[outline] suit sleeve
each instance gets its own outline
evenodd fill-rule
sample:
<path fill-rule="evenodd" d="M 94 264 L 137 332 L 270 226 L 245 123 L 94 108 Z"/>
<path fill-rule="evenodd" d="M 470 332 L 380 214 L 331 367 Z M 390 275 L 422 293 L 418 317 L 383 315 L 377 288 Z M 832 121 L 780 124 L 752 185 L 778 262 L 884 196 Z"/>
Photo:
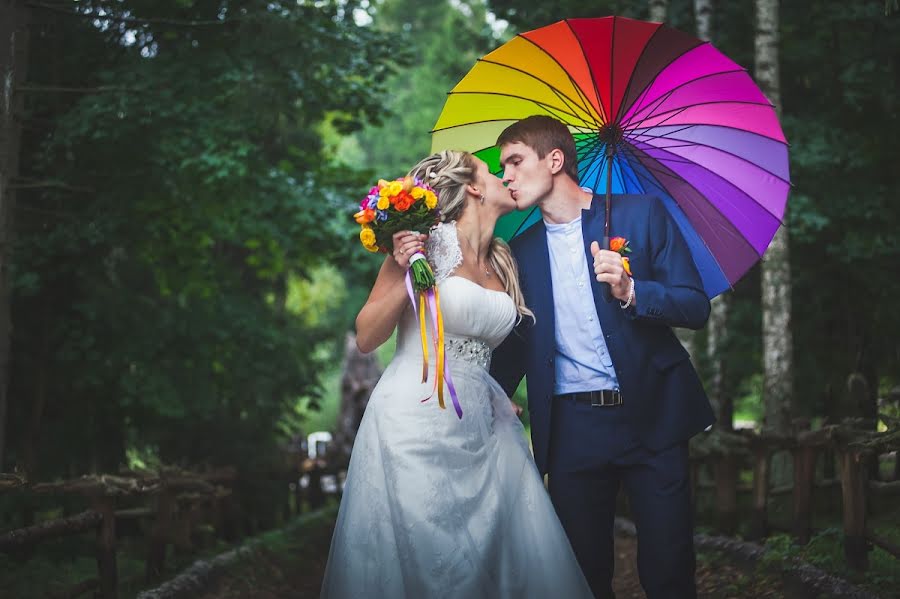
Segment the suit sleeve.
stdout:
<path fill-rule="evenodd" d="M 525 374 L 525 342 L 523 336 L 528 325 L 528 316 L 522 321 L 493 352 L 491 364 L 490 373 L 498 382 L 511 399 Z"/>
<path fill-rule="evenodd" d="M 688 247 L 676 224 L 660 201 L 654 198 L 649 210 L 649 222 L 651 243 L 652 279 L 635 279 L 635 289 L 636 307 L 626 310 L 626 314 L 631 319 L 657 323 L 672 327 L 698 329 L 704 326 L 710 314 L 710 304 Z"/>

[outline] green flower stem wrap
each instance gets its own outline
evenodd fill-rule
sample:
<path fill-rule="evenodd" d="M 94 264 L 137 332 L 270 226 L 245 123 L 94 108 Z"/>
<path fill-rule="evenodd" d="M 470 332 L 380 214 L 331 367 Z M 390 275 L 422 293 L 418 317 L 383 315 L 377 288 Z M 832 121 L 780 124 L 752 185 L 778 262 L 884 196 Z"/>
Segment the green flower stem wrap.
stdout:
<path fill-rule="evenodd" d="M 432 288 L 435 284 L 435 277 L 430 265 L 422 253 L 418 252 L 410 258 L 410 272 L 414 289 L 417 293 Z"/>

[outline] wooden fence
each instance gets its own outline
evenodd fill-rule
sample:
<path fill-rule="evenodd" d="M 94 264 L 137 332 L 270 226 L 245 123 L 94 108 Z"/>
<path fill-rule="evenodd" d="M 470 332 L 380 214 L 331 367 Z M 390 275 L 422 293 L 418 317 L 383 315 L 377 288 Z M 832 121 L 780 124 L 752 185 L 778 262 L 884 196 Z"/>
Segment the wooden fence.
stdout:
<path fill-rule="evenodd" d="M 46 541 L 76 534 L 94 534 L 98 575 L 51 596 L 71 598 L 93 591 L 101 599 L 116 599 L 119 580 L 116 558 L 118 529 L 128 521 L 148 519 L 144 581 L 158 581 L 164 572 L 167 546 L 173 546 L 186 551 L 193 551 L 198 530 L 202 527 L 230 540 L 240 528 L 237 521 L 243 517 L 234 497 L 233 489 L 240 481 L 234 468 L 227 467 L 201 472 L 193 472 L 175 468 L 162 468 L 158 470 L 84 476 L 71 480 L 48 483 L 29 484 L 24 478 L 13 474 L 0 474 L 0 493 L 23 493 L 84 498 L 90 507 L 80 513 L 0 533 L 0 551 L 27 559 L 34 546 Z M 322 460 L 293 460 L 286 470 L 273 473 L 284 485 L 286 499 L 289 489 L 296 493 L 295 512 L 305 503 L 317 508 L 325 499 L 321 484 L 321 478 L 331 472 Z M 303 490 L 298 480 L 305 474 L 310 484 Z"/>
<path fill-rule="evenodd" d="M 800 422 L 795 435 L 789 437 L 745 431 L 730 432 L 716 431 L 695 438 L 691 445 L 691 477 L 695 495 L 704 488 L 712 490 L 719 531 L 730 535 L 736 533 L 738 520 L 738 493 L 750 493 L 749 532 L 752 539 L 765 538 L 771 529 L 768 519 L 769 500 L 772 496 L 790 494 L 792 498 L 792 522 L 789 531 L 801 545 L 808 543 L 812 534 L 812 511 L 814 495 L 840 486 L 844 552 L 848 565 L 855 570 L 865 570 L 868 565 L 868 550 L 873 543 L 900 559 L 900 547 L 874 532 L 866 523 L 871 509 L 869 500 L 873 495 L 900 496 L 900 483 L 895 465 L 891 481 L 876 480 L 872 473 L 877 472 L 878 455 L 895 454 L 900 447 L 900 434 L 892 417 L 882 416 L 891 423 L 893 431 L 878 433 L 864 429 L 856 418 L 810 431 Z M 773 454 L 787 451 L 793 458 L 793 482 L 776 488 L 770 484 L 770 471 Z M 835 462 L 834 477 L 816 477 L 818 459 Z M 712 472 L 712 485 L 702 485 L 699 474 L 704 467 Z M 742 469 L 752 470 L 752 483 L 748 486 L 740 482 Z"/>

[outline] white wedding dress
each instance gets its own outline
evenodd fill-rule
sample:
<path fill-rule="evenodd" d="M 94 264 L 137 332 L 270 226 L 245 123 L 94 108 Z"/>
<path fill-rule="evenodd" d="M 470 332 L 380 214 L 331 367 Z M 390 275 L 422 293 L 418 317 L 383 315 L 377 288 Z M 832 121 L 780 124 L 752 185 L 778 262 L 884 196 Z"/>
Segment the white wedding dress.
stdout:
<path fill-rule="evenodd" d="M 460 420 L 445 389 L 446 410 L 438 408 L 436 396 L 422 404 L 434 386 L 434 351 L 428 351 L 431 364 L 429 381 L 421 385 L 422 353 L 418 324 L 410 306 L 399 323 L 397 351 L 371 396 L 356 436 L 321 593 L 322 598 L 567 598 L 592 597 L 528 449 L 522 427 L 501 387 L 488 373 L 491 352 L 510 332 L 518 315 L 508 294 L 491 290 L 451 273 L 462 261 L 454 222 L 436 227 L 427 241 L 428 257 L 435 267 L 445 330 L 447 360 L 463 412 Z"/>

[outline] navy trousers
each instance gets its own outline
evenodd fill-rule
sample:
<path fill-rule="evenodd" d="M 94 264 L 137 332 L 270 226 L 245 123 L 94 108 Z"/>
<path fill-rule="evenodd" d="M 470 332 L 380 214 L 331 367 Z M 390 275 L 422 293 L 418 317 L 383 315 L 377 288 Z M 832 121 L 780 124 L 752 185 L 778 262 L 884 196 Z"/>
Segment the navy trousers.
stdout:
<path fill-rule="evenodd" d="M 593 407 L 567 399 L 554 398 L 548 469 L 550 497 L 596 599 L 614 599 L 612 580 L 615 560 L 613 529 L 616 495 L 623 484 L 638 534 L 638 567 L 640 581 L 648 599 L 695 599 L 695 557 L 693 543 L 693 512 L 690 493 L 687 441 L 655 453 L 645 449 L 631 432 L 624 418 L 622 407 Z"/>

